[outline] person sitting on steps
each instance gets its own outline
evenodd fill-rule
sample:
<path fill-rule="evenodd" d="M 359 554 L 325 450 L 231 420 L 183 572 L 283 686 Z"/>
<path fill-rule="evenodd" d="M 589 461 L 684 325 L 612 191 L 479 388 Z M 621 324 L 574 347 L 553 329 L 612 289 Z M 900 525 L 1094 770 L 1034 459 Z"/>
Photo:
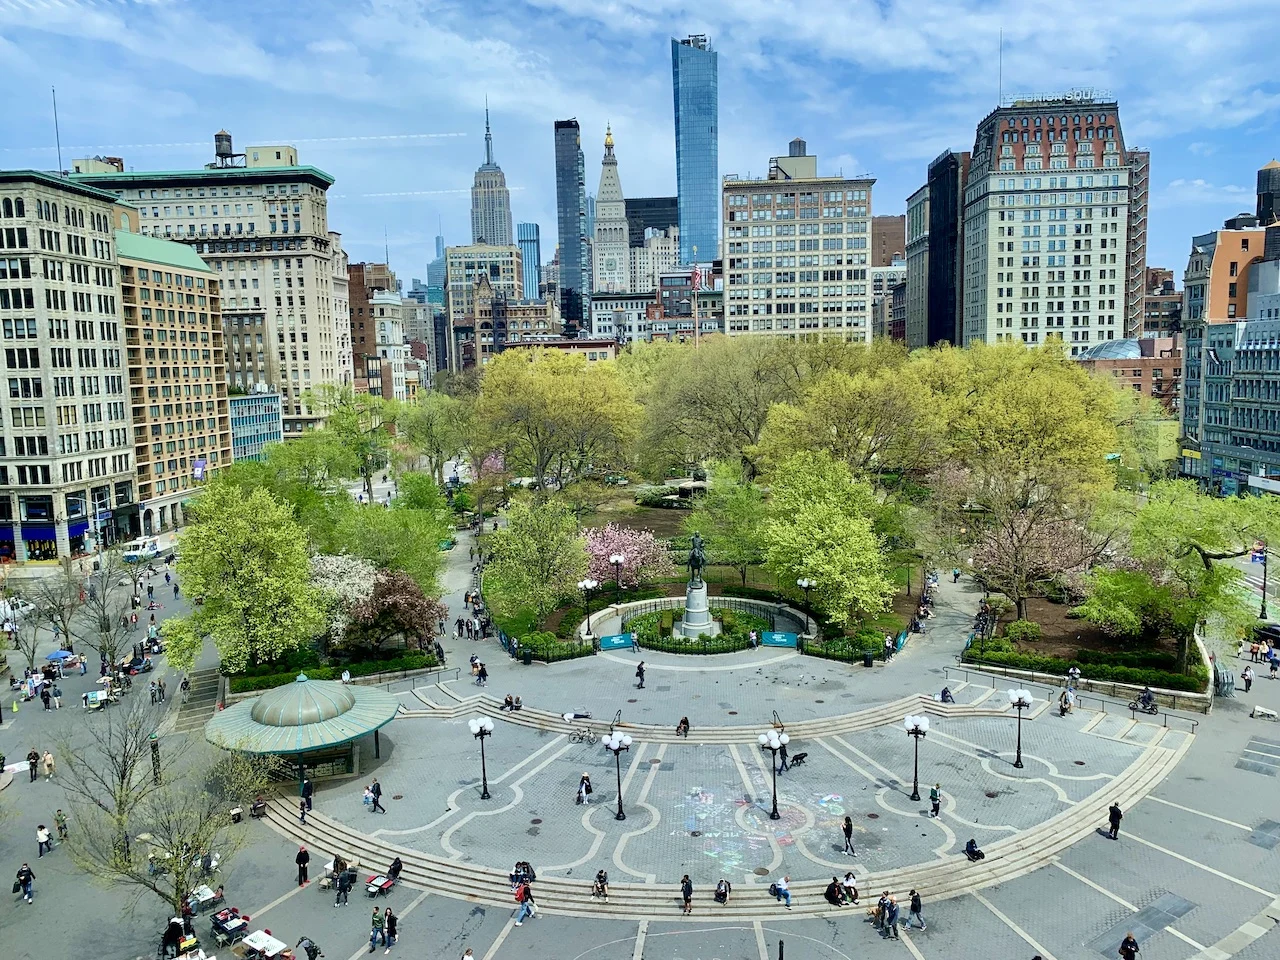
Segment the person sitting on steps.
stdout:
<path fill-rule="evenodd" d="M 964 852 L 970 861 L 978 861 L 985 858 L 985 854 L 978 848 L 975 840 L 971 838 L 966 844 Z"/>
<path fill-rule="evenodd" d="M 716 902 L 722 904 L 727 904 L 728 899 L 731 892 L 731 886 L 730 882 L 723 878 L 718 881 L 713 895 Z"/>
<path fill-rule="evenodd" d="M 681 718 L 676 728 L 676 735 L 685 737 L 687 739 L 689 733 L 690 725 L 688 717 L 686 716 Z"/>
<path fill-rule="evenodd" d="M 593 884 L 592 899 L 599 899 L 608 902 L 608 876 L 606 871 L 602 869 L 598 871 Z"/>

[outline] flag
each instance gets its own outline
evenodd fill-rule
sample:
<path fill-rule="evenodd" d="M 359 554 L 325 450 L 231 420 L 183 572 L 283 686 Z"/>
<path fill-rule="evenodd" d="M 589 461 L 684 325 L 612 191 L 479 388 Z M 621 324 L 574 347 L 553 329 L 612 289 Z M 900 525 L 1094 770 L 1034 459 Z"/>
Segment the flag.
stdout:
<path fill-rule="evenodd" d="M 692 290 L 697 291 L 701 289 L 702 281 L 702 272 L 699 266 L 695 264 L 691 276 L 691 284 Z"/>

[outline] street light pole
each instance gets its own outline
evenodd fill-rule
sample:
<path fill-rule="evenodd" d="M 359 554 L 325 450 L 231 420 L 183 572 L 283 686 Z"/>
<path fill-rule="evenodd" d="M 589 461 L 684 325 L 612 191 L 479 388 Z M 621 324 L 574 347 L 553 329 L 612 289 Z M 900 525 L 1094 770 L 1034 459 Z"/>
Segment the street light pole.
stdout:
<path fill-rule="evenodd" d="M 487 737 L 492 736 L 494 729 L 494 722 L 486 716 L 469 720 L 469 728 L 474 737 L 480 741 L 482 769 L 482 792 L 480 798 L 486 800 L 491 799 L 487 784 L 487 772 L 484 742 Z"/>
<path fill-rule="evenodd" d="M 592 635 L 591 628 L 591 619 L 590 603 L 591 591 L 595 589 L 599 584 L 597 580 L 587 578 L 577 583 L 578 588 L 583 592 L 584 598 L 584 605 L 586 616 L 586 635 L 589 639 Z"/>
<path fill-rule="evenodd" d="M 816 581 L 809 578 L 801 578 L 797 580 L 797 585 L 804 591 L 805 601 L 806 628 L 810 625 L 811 620 L 809 598 L 810 590 L 816 585 Z M 812 632 L 816 633 L 816 621 L 814 621 L 815 630 Z"/>
<path fill-rule="evenodd" d="M 622 553 L 615 553 L 609 558 L 615 569 L 615 581 L 617 601 L 615 602 L 621 603 L 622 591 L 620 580 L 620 569 L 626 558 Z"/>
<path fill-rule="evenodd" d="M 758 736 L 758 741 L 761 746 L 771 752 L 772 788 L 773 795 L 770 819 L 775 820 L 781 819 L 778 809 L 776 780 L 777 774 L 777 754 L 789 741 L 789 734 L 779 733 L 776 729 L 772 729 Z"/>
<path fill-rule="evenodd" d="M 918 752 L 920 739 L 926 736 L 929 728 L 929 721 L 927 717 L 907 715 L 904 719 L 904 724 L 907 734 L 913 738 L 914 744 L 913 790 L 910 799 L 915 802 L 921 800 L 918 784 Z"/>
<path fill-rule="evenodd" d="M 1010 703 L 1017 711 L 1017 737 L 1016 758 L 1013 766 L 1021 770 L 1024 765 L 1022 761 L 1021 748 L 1021 725 L 1022 711 L 1030 707 L 1035 700 L 1029 691 L 1009 689 L 1007 693 Z"/>
<path fill-rule="evenodd" d="M 1268 560 L 1268 546 L 1264 540 L 1262 549 L 1263 569 L 1262 594 L 1261 604 L 1259 618 L 1264 619 L 1268 618 L 1267 603 Z"/>
<path fill-rule="evenodd" d="M 620 822 L 626 819 L 622 803 L 622 788 L 620 772 L 620 752 L 628 751 L 632 742 L 632 738 L 615 730 L 601 738 L 601 744 L 615 756 L 615 764 L 617 780 L 617 788 L 618 804 L 615 819 Z"/>

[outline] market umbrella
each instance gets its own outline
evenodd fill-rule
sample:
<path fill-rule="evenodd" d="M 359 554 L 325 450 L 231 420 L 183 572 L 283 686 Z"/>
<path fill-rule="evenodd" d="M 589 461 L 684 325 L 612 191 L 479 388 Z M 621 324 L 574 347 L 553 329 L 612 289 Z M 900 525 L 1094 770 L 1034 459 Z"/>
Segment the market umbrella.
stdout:
<path fill-rule="evenodd" d="M 72 657 L 73 654 L 65 650 L 60 650 L 50 653 L 46 658 L 48 661 L 60 661 Z"/>

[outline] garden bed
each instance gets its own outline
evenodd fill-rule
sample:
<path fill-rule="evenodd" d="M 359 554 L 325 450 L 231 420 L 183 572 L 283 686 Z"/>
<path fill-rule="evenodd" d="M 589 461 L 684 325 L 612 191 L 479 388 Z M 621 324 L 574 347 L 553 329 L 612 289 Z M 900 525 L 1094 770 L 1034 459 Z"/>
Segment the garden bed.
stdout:
<path fill-rule="evenodd" d="M 640 647 L 671 653 L 708 654 L 735 652 L 751 648 L 750 633 L 755 630 L 757 637 L 770 629 L 769 621 L 763 617 L 742 611 L 711 607 L 711 617 L 721 622 L 722 631 L 718 636 L 692 639 L 674 636 L 671 632 L 673 624 L 683 617 L 684 608 L 674 608 L 640 615 L 627 621 L 625 629 L 636 634 Z"/>
<path fill-rule="evenodd" d="M 348 672 L 353 679 L 383 673 L 400 673 L 430 669 L 438 664 L 433 654 L 415 652 L 388 659 L 355 662 L 330 666 L 304 665 L 287 670 L 263 673 L 243 674 L 229 677 L 229 692 L 233 694 L 250 693 L 274 688 L 295 681 L 299 673 L 305 673 L 310 680 L 340 680 L 344 671 Z"/>

